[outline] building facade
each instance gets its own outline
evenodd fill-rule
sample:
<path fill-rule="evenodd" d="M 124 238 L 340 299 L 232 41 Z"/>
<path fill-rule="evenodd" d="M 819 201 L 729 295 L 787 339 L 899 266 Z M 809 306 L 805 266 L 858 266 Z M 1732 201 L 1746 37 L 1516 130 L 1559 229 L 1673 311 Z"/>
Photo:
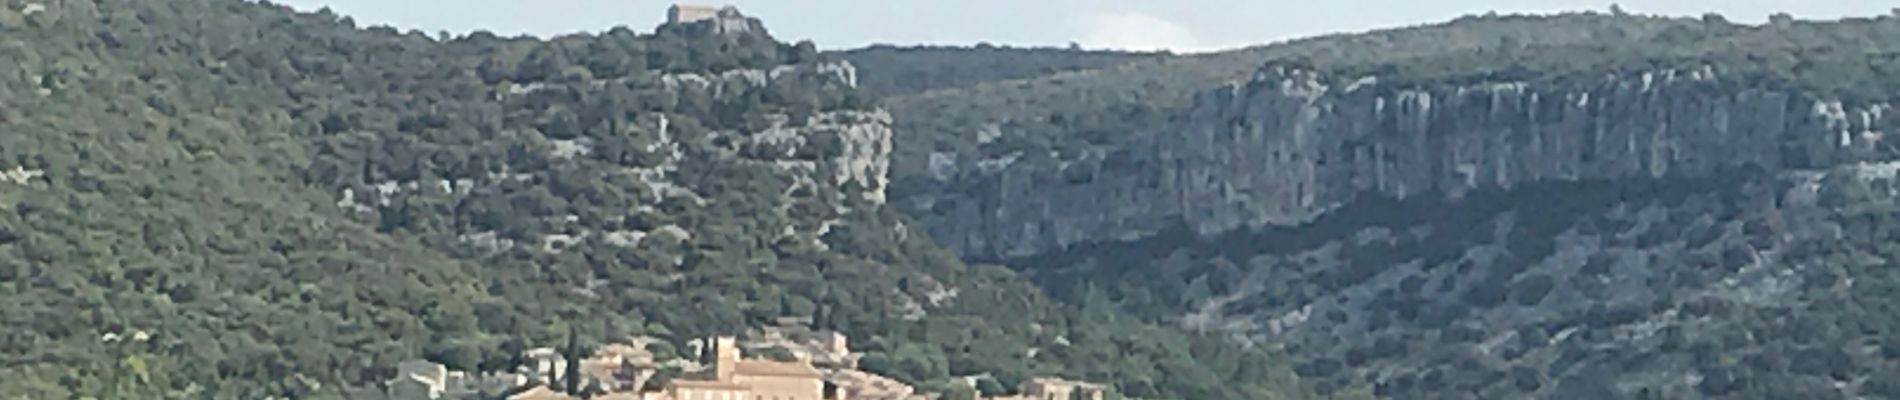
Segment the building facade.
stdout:
<path fill-rule="evenodd" d="M 1103 400 L 1106 390 L 1106 386 L 1086 382 L 1072 381 L 1055 378 L 1033 378 L 1023 383 L 1018 389 L 1020 394 L 988 398 L 988 400 L 1076 400 L 1080 399 L 1093 400 Z"/>
<path fill-rule="evenodd" d="M 717 17 L 721 9 L 720 7 L 706 5 L 676 4 L 669 8 L 668 13 L 668 24 L 675 24 L 695 22 L 711 20 Z"/>
<path fill-rule="evenodd" d="M 674 400 L 843 400 L 826 398 L 825 384 L 819 372 L 807 362 L 783 362 L 743 358 L 735 337 L 717 337 L 708 340 L 713 356 L 711 368 L 696 375 L 678 378 L 668 383 L 667 394 Z"/>

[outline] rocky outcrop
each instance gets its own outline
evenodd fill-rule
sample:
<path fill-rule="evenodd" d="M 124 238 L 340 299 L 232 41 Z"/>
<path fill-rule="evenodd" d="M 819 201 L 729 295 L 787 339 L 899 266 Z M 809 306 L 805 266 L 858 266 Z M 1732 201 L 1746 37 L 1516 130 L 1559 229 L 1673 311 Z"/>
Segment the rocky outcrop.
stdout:
<path fill-rule="evenodd" d="M 697 135 L 702 126 L 684 126 L 665 113 L 642 114 L 628 122 L 621 133 L 631 138 L 633 150 L 641 161 L 623 165 L 600 150 L 610 138 L 548 139 L 544 150 L 552 162 L 587 165 L 629 176 L 644 203 L 635 209 L 646 216 L 664 212 L 655 205 L 675 201 L 696 208 L 721 207 L 708 193 L 725 189 L 723 181 L 703 179 L 704 173 L 689 171 L 694 167 L 728 169 L 735 165 L 758 168 L 791 184 L 774 198 L 781 213 L 797 207 L 801 212 L 779 231 L 784 236 L 802 236 L 822 248 L 821 239 L 853 209 L 830 202 L 847 198 L 881 206 L 886 200 L 892 145 L 891 115 L 882 109 L 833 109 L 799 114 L 782 110 L 759 114 L 767 123 L 756 127 L 719 129 Z M 538 96 L 545 93 L 605 91 L 623 87 L 654 87 L 679 98 L 698 98 L 718 102 L 735 102 L 752 93 L 791 87 L 813 92 L 850 90 L 856 86 L 857 70 L 847 61 L 777 66 L 769 69 L 741 69 L 705 74 L 634 75 L 569 84 L 541 82 L 510 84 L 497 98 Z M 387 181 L 341 189 L 337 206 L 368 216 L 402 209 L 407 196 L 441 196 L 463 202 L 485 187 L 553 180 L 558 170 L 492 172 L 484 179 Z M 595 238 L 620 247 L 637 248 L 652 237 L 667 242 L 691 242 L 694 236 L 692 226 L 664 225 L 646 230 L 585 228 L 602 221 L 582 221 L 578 214 L 553 217 L 549 223 L 568 227 L 568 233 L 546 235 L 524 243 L 553 254 Z M 505 251 L 522 244 L 489 231 L 461 234 L 458 240 L 490 254 Z M 0 183 L 9 182 L 10 173 L 0 170 Z"/>
<path fill-rule="evenodd" d="M 1098 148 L 1052 163 L 1018 164 L 1019 152 L 948 169 L 950 194 L 916 196 L 912 205 L 933 235 L 966 257 L 995 259 L 1031 255 L 1080 243 L 1141 238 L 1181 225 L 1205 235 L 1251 226 L 1301 224 L 1366 195 L 1399 198 L 1430 195 L 1457 198 L 1476 188 L 1516 186 L 1541 181 L 1704 176 L 1735 168 L 1785 169 L 1822 167 L 1875 158 L 1889 146 L 1881 142 L 1890 117 L 1886 104 L 1849 105 L 1796 91 L 1783 90 L 1724 75 L 1718 67 L 1611 75 L 1563 83 L 1494 82 L 1420 87 L 1383 87 L 1377 77 L 1334 76 L 1272 64 L 1248 81 L 1205 92 L 1168 127 L 1121 148 Z"/>
<path fill-rule="evenodd" d="M 816 64 L 787 65 L 766 69 L 748 69 L 732 70 L 717 74 L 695 74 L 689 73 L 664 75 L 659 79 L 662 85 L 685 94 L 689 91 L 696 91 L 715 98 L 723 98 L 730 95 L 765 86 L 781 80 L 786 80 L 817 87 L 855 87 L 857 83 L 857 69 L 849 62 L 829 62 Z"/>
<path fill-rule="evenodd" d="M 737 152 L 749 160 L 770 163 L 784 171 L 799 172 L 797 185 L 824 185 L 828 187 L 852 188 L 865 200 L 881 205 L 885 200 L 885 188 L 889 182 L 889 156 L 892 145 L 891 116 L 882 110 L 868 111 L 846 111 L 822 113 L 798 124 L 790 124 L 788 119 L 777 121 L 771 128 L 735 140 Z"/>

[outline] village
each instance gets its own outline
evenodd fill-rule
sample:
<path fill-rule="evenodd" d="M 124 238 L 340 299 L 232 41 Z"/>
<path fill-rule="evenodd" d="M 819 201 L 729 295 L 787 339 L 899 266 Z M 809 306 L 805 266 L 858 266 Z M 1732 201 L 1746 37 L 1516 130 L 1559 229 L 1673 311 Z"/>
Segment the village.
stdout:
<path fill-rule="evenodd" d="M 385 383 L 381 396 L 391 400 L 449 399 L 564 400 L 588 399 L 601 400 L 927 400 L 948 398 L 943 393 L 921 393 L 903 382 L 859 369 L 860 354 L 852 353 L 847 336 L 837 332 L 810 329 L 804 319 L 784 318 L 775 326 L 757 330 L 744 342 L 733 336 L 719 336 L 690 341 L 688 354 L 702 355 L 699 361 L 685 358 L 660 361 L 646 347 L 659 339 L 648 337 L 632 337 L 597 348 L 588 358 L 569 360 L 553 348 L 531 349 L 522 354 L 523 365 L 508 373 L 479 373 L 452 371 L 440 364 L 417 359 L 397 366 L 397 377 Z M 1103 385 L 1040 376 L 1023 382 L 1014 394 L 982 398 L 986 400 L 1102 400 L 1107 390 Z M 676 375 L 660 381 L 668 371 Z"/>
<path fill-rule="evenodd" d="M 476 372 L 451 370 L 444 365 L 424 360 L 405 361 L 396 367 L 396 376 L 373 393 L 358 393 L 356 398 L 378 397 L 394 400 L 446 399 L 567 400 L 928 400 L 950 398 L 945 393 L 923 393 L 899 380 L 859 369 L 860 354 L 854 354 L 844 333 L 812 329 L 810 318 L 787 318 L 777 320 L 777 325 L 755 330 L 742 341 L 737 336 L 715 336 L 690 341 L 684 357 L 661 360 L 647 347 L 662 340 L 640 335 L 597 347 L 589 357 L 572 360 L 554 348 L 530 349 L 519 355 L 520 364 L 514 372 Z M 985 400 L 1102 400 L 1107 391 L 1104 385 L 1047 377 L 1026 379 L 1012 394 L 981 398 Z M 667 24 L 686 24 L 718 34 L 747 31 L 752 25 L 736 8 L 680 4 L 669 8 Z M 960 382 L 975 393 L 976 380 L 966 379 Z"/>

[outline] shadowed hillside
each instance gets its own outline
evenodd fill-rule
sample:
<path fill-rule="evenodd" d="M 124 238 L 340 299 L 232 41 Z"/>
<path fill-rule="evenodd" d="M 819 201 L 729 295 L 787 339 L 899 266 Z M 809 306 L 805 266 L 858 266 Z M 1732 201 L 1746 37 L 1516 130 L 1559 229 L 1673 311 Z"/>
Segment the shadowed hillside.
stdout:
<path fill-rule="evenodd" d="M 923 46 L 902 47 L 886 45 L 879 45 L 866 48 L 836 52 L 832 56 L 851 62 L 859 68 L 861 87 L 869 94 L 880 97 L 909 95 L 940 89 L 958 89 L 989 82 L 1036 78 L 1063 72 L 1106 68 L 1137 61 L 1171 57 L 1164 53 L 1138 53 L 1114 51 L 1090 51 L 1077 49 L 996 47 L 988 45 L 971 47 Z"/>

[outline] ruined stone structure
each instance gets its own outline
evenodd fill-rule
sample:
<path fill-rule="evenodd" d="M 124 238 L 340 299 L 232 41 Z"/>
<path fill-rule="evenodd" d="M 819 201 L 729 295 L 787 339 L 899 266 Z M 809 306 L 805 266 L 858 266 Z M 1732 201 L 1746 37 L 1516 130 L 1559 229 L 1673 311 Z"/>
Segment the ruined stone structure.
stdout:
<path fill-rule="evenodd" d="M 748 17 L 732 6 L 719 7 L 704 5 L 695 5 L 677 4 L 668 9 L 668 25 L 691 25 L 709 28 L 707 32 L 720 35 L 759 32 L 764 32 L 763 24 L 756 19 Z"/>
<path fill-rule="evenodd" d="M 710 20 L 716 17 L 721 9 L 720 7 L 705 5 L 681 4 L 677 4 L 670 7 L 668 11 L 668 24 L 675 24 L 697 22 Z"/>

